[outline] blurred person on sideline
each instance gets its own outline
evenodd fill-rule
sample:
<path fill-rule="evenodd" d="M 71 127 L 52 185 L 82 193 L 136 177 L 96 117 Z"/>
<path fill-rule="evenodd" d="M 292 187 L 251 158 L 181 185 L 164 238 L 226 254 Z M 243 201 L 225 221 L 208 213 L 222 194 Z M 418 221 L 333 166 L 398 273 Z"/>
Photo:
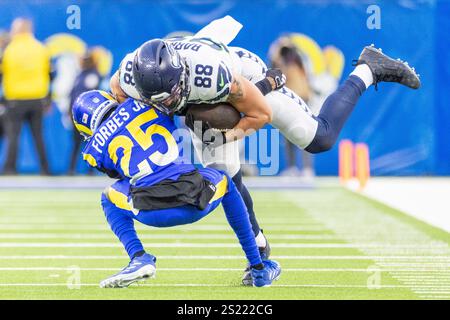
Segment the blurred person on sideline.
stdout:
<path fill-rule="evenodd" d="M 1 70 L 3 79 L 2 88 L 7 107 L 6 118 L 6 132 L 8 140 L 8 149 L 4 172 L 6 174 L 17 174 L 16 164 L 20 134 L 23 122 L 27 121 L 30 126 L 32 135 L 34 139 L 39 158 L 41 174 L 50 175 L 43 137 L 43 119 L 44 113 L 50 106 L 50 80 L 51 67 L 49 54 L 45 46 L 34 37 L 32 21 L 24 18 L 16 18 L 13 22 L 11 28 L 11 40 L 4 51 Z"/>
<path fill-rule="evenodd" d="M 295 33 L 283 35 L 274 41 L 271 46 L 269 52 L 269 57 L 272 67 L 281 69 L 287 78 L 286 86 L 288 87 L 301 97 L 310 107 L 314 115 L 318 115 L 325 100 L 337 87 L 343 71 L 344 63 L 344 56 L 340 50 L 332 46 L 327 46 L 322 50 L 318 44 L 311 38 L 303 34 Z M 310 179 L 315 176 L 313 157 L 309 152 L 301 150 L 303 170 L 298 170 L 296 163 L 296 151 L 297 147 L 286 139 L 286 149 L 287 167 L 281 174 L 285 176 L 302 176 Z"/>
<path fill-rule="evenodd" d="M 92 50 L 88 50 L 85 54 L 80 60 L 80 68 L 81 70 L 79 74 L 76 78 L 72 89 L 70 95 L 70 105 L 72 106 L 75 101 L 79 95 L 87 91 L 94 90 L 99 88 L 102 78 L 98 70 L 98 68 L 94 54 Z M 73 126 L 73 146 L 70 163 L 69 170 L 69 175 L 74 175 L 76 172 L 76 168 L 77 162 L 80 156 L 80 147 L 83 140 L 77 129 Z M 90 168 L 90 174 L 92 171 Z"/>
<path fill-rule="evenodd" d="M 4 128 L 5 124 L 4 123 L 5 119 L 6 109 L 3 93 L 1 86 L 2 80 L 2 75 L 0 72 L 0 138 L 1 140 L 4 136 L 5 132 Z M 2 63 L 2 59 L 4 50 L 9 42 L 9 32 L 4 30 L 0 30 L 0 67 Z M 0 69 L 1 71 L 1 66 Z"/>

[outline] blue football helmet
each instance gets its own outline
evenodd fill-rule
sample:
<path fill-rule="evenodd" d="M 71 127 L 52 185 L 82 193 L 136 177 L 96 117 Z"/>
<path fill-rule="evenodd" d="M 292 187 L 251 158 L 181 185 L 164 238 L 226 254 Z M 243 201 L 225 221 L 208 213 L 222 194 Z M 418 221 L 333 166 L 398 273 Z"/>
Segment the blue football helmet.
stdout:
<path fill-rule="evenodd" d="M 118 103 L 111 95 L 104 91 L 100 90 L 90 90 L 79 95 L 72 107 L 72 113 L 74 125 L 83 137 L 88 140 L 99 126 L 106 114 L 114 109 L 118 106 Z"/>
<path fill-rule="evenodd" d="M 133 76 L 137 90 L 143 102 L 151 105 L 163 112 L 170 115 L 182 109 L 185 105 L 189 94 L 188 75 L 189 71 L 185 62 L 176 50 L 166 41 L 159 39 L 154 39 L 143 44 L 138 50 L 134 59 L 133 66 Z"/>

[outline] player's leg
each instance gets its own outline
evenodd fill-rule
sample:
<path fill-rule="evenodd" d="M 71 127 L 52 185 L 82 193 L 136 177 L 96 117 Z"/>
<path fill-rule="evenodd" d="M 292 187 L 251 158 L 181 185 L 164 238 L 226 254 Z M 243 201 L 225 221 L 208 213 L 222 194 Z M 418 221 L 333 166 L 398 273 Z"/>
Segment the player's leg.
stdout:
<path fill-rule="evenodd" d="M 249 216 L 253 231 L 257 241 L 259 248 L 265 248 L 267 244 L 265 238 L 262 233 L 257 220 L 256 217 L 253 206 L 253 201 L 249 192 L 247 188 L 242 181 L 242 172 L 240 169 L 232 178 L 233 182 L 240 193 L 243 199 L 249 213 Z"/>
<path fill-rule="evenodd" d="M 203 218 L 217 208 L 224 198 L 228 197 L 229 177 L 222 172 L 211 168 L 202 168 L 197 171 L 202 175 L 204 179 L 210 182 L 214 185 L 215 191 L 214 195 L 209 201 L 206 207 L 202 210 L 192 205 L 186 205 L 177 207 L 151 210 L 136 210 L 133 217 L 140 222 L 147 225 L 160 228 L 171 227 L 180 225 L 191 224 Z M 246 211 L 245 205 L 243 209 L 238 206 L 237 211 Z"/>
<path fill-rule="evenodd" d="M 242 174 L 240 169 L 237 174 L 233 176 L 232 180 L 236 188 L 239 192 L 246 206 L 248 212 L 249 218 L 255 238 L 257 244 L 259 249 L 260 254 L 263 259 L 269 259 L 271 252 L 271 248 L 269 243 L 258 223 L 255 213 L 253 209 L 253 201 L 249 192 L 245 185 L 242 182 Z M 245 285 L 252 285 L 253 281 L 252 279 L 251 270 L 249 266 L 247 266 L 244 271 L 242 278 L 242 283 Z"/>
<path fill-rule="evenodd" d="M 359 98 L 366 89 L 373 84 L 376 88 L 379 82 L 393 82 L 401 84 L 413 89 L 418 89 L 420 86 L 420 80 L 414 69 L 409 67 L 409 65 L 399 59 L 395 60 L 382 53 L 381 49 L 376 49 L 373 45 L 364 48 L 359 58 L 356 62 L 356 67 L 347 80 L 332 94 L 325 101 L 320 113 L 316 118 L 318 122 L 318 129 L 316 135 L 306 150 L 312 153 L 316 153 L 326 151 L 332 147 L 347 119 L 353 110 Z"/>
<path fill-rule="evenodd" d="M 222 202 L 228 222 L 237 236 L 250 265 L 251 280 L 253 285 L 260 286 L 270 285 L 272 281 L 278 279 L 281 270 L 277 262 L 266 260 L 262 260 L 252 229 L 246 207 L 240 194 L 233 182 L 228 176 L 214 169 L 208 168 L 199 169 L 199 173 L 203 175 L 205 179 L 213 183 L 216 188 L 216 192 L 205 209 L 201 210 L 191 205 L 187 205 L 179 207 L 156 210 L 140 210 L 134 218 L 147 225 L 157 227 L 169 227 L 173 226 L 193 223 L 201 219 L 216 209 L 219 204 Z"/>
<path fill-rule="evenodd" d="M 150 210 L 140 210 L 135 212 L 134 218 L 140 222 L 146 225 L 161 228 L 170 227 L 194 223 L 203 218 L 217 208 L 220 204 L 222 199 L 227 191 L 227 178 L 223 173 L 211 168 L 204 168 L 197 170 L 205 179 L 213 184 L 216 190 L 213 196 L 209 201 L 207 205 L 204 209 L 200 209 L 192 205 L 186 205 L 170 208 Z"/>
<path fill-rule="evenodd" d="M 272 125 L 279 129 L 285 137 L 298 146 L 312 153 L 317 153 L 329 150 L 334 144 L 343 126 L 356 105 L 363 92 L 371 85 L 380 82 L 396 82 L 415 89 L 420 86 L 420 82 L 414 70 L 401 61 L 392 59 L 373 47 L 366 47 L 361 54 L 357 62 L 357 66 L 348 79 L 332 94 L 326 99 L 319 115 L 315 117 L 309 108 L 301 98 L 289 89 L 285 87 L 277 91 L 273 91 L 265 96 L 273 111 Z M 236 48 L 242 51 L 241 58 L 242 70 L 241 74 L 252 81 L 259 81 L 263 75 L 258 78 L 257 74 L 264 63 L 257 56 L 244 49 Z"/>
<path fill-rule="evenodd" d="M 326 99 L 318 116 L 314 116 L 310 109 L 301 98 L 288 88 L 283 88 L 280 90 L 269 93 L 266 98 L 273 111 L 272 125 L 280 130 L 283 135 L 290 141 L 306 151 L 313 153 L 317 153 L 329 150 L 333 145 L 337 138 L 344 124 L 358 102 L 359 98 L 366 89 L 366 85 L 362 79 L 355 75 L 351 75 L 337 90 Z M 364 66 L 360 66 L 359 69 L 364 68 Z"/>
<path fill-rule="evenodd" d="M 320 153 L 328 150 L 333 146 L 337 139 L 339 134 L 348 118 L 357 104 L 359 99 L 367 88 L 363 80 L 359 77 L 355 75 L 351 75 L 337 90 L 326 99 L 318 116 L 314 117 L 318 124 L 317 129 L 312 141 L 305 148 L 305 150 L 311 153 Z M 370 76 L 370 69 L 367 75 Z M 365 66 L 361 66 L 358 68 L 362 68 Z"/>
<path fill-rule="evenodd" d="M 129 187 L 129 182 L 121 180 L 117 182 L 107 189 L 102 195 L 101 201 L 105 216 L 112 230 L 122 243 L 130 258 L 130 263 L 120 272 L 102 281 L 99 285 L 104 288 L 111 288 L 128 287 L 131 283 L 155 276 L 156 271 L 155 263 L 157 259 L 152 255 L 145 252 L 142 244 L 137 235 L 134 227 L 133 214 L 132 209 L 128 201 L 127 195 Z"/>
<path fill-rule="evenodd" d="M 270 285 L 271 282 L 278 279 L 281 273 L 281 269 L 278 263 L 267 259 L 270 252 L 270 248 L 267 242 L 266 247 L 268 251 L 267 256 L 266 254 L 257 243 L 257 239 L 253 238 L 254 234 L 248 230 L 251 226 L 249 216 L 246 212 L 246 206 L 237 187 L 232 180 L 228 179 L 229 183 L 228 187 L 228 191 L 223 198 L 222 202 L 227 219 L 238 237 L 242 247 L 244 248 L 246 243 L 252 243 L 253 248 L 256 244 L 259 259 L 262 258 L 263 268 L 259 267 L 255 267 L 256 258 L 254 250 L 252 252 L 255 259 L 253 263 L 246 250 L 246 252 L 249 263 L 249 267 L 245 270 L 242 282 L 244 285 L 265 286 Z"/>
<path fill-rule="evenodd" d="M 401 61 L 394 60 L 385 55 L 380 51 L 371 47 L 366 47 L 358 60 L 358 65 L 346 81 L 333 93 L 325 101 L 318 116 L 313 116 L 306 105 L 300 98 L 287 88 L 268 94 L 266 97 L 274 110 L 273 125 L 279 129 L 291 141 L 307 151 L 313 153 L 328 151 L 334 144 L 340 132 L 364 91 L 371 85 L 383 81 L 400 83 L 412 88 L 420 87 L 420 82 L 414 71 Z"/>
<path fill-rule="evenodd" d="M 231 177 L 239 192 L 240 192 L 248 211 L 253 231 L 262 255 L 267 258 L 270 256 L 270 247 L 267 240 L 263 234 L 257 220 L 253 205 L 253 200 L 248 190 L 242 180 L 242 176 L 239 149 L 239 141 L 232 142 L 216 148 L 213 150 L 206 148 L 200 139 L 191 130 L 191 135 L 193 144 L 197 157 L 205 167 L 209 167 L 226 172 Z"/>
<path fill-rule="evenodd" d="M 255 229 L 255 224 L 258 225 L 255 214 L 252 215 L 247 212 L 249 207 L 253 208 L 253 203 L 249 193 L 242 181 L 242 176 L 240 171 L 231 179 L 227 175 L 227 192 L 223 195 L 222 202 L 227 219 L 230 225 L 238 237 L 242 247 L 246 253 L 249 261 L 248 267 L 245 269 L 242 281 L 243 285 L 255 285 L 255 281 L 261 283 L 265 281 L 256 279 L 261 277 L 261 271 L 252 267 L 254 263 L 249 257 L 249 253 L 246 248 L 247 244 L 256 243 L 259 252 L 258 256 L 262 259 L 268 272 L 272 272 L 272 279 L 277 279 L 281 270 L 278 264 L 269 260 L 270 252 L 270 246 L 262 232 L 259 228 Z M 200 171 L 207 179 L 213 179 L 217 171 L 206 168 Z M 243 195 L 247 194 L 250 204 L 244 201 Z M 235 182 L 236 181 L 241 184 L 241 190 Z M 247 231 L 249 226 L 251 226 L 251 232 Z"/>

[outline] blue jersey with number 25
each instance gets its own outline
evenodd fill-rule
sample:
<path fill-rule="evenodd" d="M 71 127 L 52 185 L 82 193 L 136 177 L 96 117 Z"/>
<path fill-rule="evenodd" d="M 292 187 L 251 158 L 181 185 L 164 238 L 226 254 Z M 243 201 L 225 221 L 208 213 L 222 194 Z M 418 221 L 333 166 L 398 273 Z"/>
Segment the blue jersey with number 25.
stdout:
<path fill-rule="evenodd" d="M 92 166 L 104 171 L 116 171 L 121 177 L 130 179 L 131 184 L 138 186 L 148 186 L 166 179 L 176 179 L 182 174 L 195 170 L 191 162 L 180 154 L 180 150 L 173 135 L 176 126 L 171 118 L 153 108 L 138 102 L 132 99 L 128 99 L 115 110 L 107 120 L 103 122 L 95 132 L 83 151 L 83 158 Z"/>

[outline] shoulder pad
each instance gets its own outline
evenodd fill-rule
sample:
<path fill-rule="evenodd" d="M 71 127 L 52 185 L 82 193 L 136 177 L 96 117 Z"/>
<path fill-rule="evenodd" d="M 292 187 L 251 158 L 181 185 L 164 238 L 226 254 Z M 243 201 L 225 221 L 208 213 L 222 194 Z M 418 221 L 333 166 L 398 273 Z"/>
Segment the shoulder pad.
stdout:
<path fill-rule="evenodd" d="M 132 65 L 136 51 L 132 53 L 128 53 L 122 61 L 119 68 L 119 84 L 121 88 L 125 93 L 128 96 L 134 99 L 140 100 L 140 96 L 135 87 L 135 83 L 133 78 L 132 69 Z"/>

